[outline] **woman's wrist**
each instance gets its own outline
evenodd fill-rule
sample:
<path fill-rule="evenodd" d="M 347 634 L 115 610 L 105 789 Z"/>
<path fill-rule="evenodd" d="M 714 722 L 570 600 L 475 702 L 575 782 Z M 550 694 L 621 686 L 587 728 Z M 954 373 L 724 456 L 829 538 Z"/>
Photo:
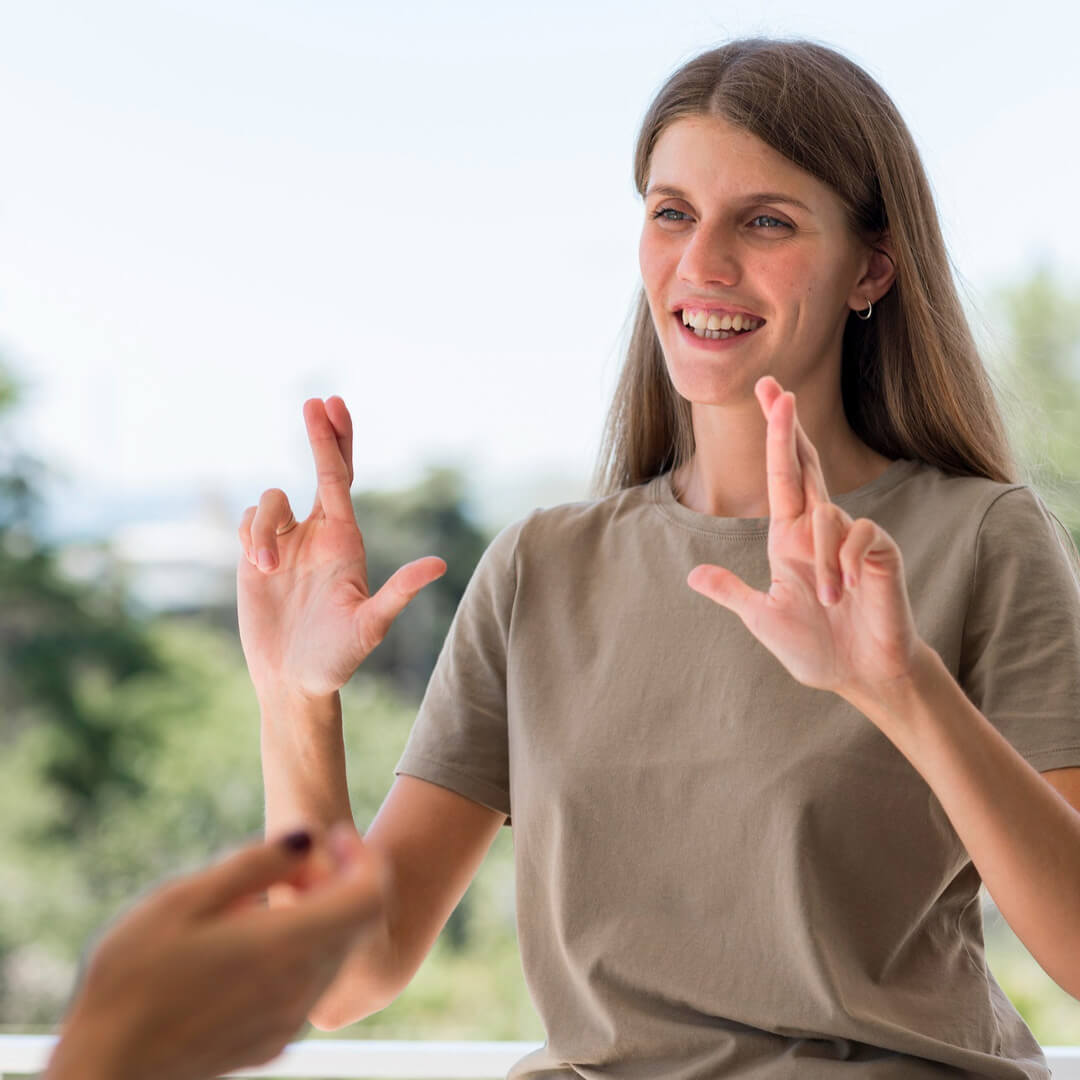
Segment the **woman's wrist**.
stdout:
<path fill-rule="evenodd" d="M 340 723 L 342 714 L 340 692 L 322 696 L 311 696 L 293 686 L 279 685 L 263 688 L 256 687 L 256 696 L 264 724 L 281 725 L 294 730 L 298 725 L 319 726 Z"/>
<path fill-rule="evenodd" d="M 262 714 L 260 739 L 263 779 L 266 795 L 266 835 L 275 835 L 305 824 L 323 828 L 351 817 L 348 795 L 340 696 L 336 693 L 326 699 L 304 699 L 287 693 L 271 695 L 260 700 Z"/>

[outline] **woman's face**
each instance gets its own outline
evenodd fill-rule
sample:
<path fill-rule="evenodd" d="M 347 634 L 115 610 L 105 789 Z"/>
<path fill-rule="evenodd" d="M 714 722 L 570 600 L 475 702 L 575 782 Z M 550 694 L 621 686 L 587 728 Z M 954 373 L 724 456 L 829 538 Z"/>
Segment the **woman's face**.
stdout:
<path fill-rule="evenodd" d="M 843 204 L 831 189 L 783 157 L 757 137 L 717 116 L 699 116 L 675 121 L 664 130 L 654 147 L 645 199 L 645 219 L 638 253 L 646 294 L 672 381 L 680 394 L 698 403 L 718 404 L 752 397 L 753 384 L 764 374 L 773 374 L 786 388 L 799 389 L 807 375 L 833 359 L 838 373 L 843 330 L 851 309 L 866 306 L 857 288 L 871 254 L 849 231 Z M 752 328 L 735 331 L 727 320 L 736 316 Z"/>

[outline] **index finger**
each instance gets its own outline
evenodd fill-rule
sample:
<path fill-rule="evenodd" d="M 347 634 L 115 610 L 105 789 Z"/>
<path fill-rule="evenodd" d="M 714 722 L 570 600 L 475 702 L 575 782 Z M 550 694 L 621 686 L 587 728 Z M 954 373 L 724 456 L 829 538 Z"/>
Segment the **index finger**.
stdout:
<path fill-rule="evenodd" d="M 767 414 L 766 465 L 770 518 L 788 520 L 798 517 L 805 510 L 805 497 L 801 463 L 798 458 L 794 420 L 794 396 L 785 391 L 775 397 Z"/>
<path fill-rule="evenodd" d="M 329 417 L 326 406 L 321 399 L 313 398 L 304 403 L 303 412 L 317 473 L 317 497 L 327 518 L 332 520 L 356 522 L 350 495 L 351 481 L 351 470 L 343 454 L 337 433 Z M 351 448 L 351 430 L 349 436 Z"/>
<path fill-rule="evenodd" d="M 272 841 L 253 842 L 219 859 L 216 863 L 171 882 L 167 889 L 172 903 L 180 903 L 192 917 L 204 917 L 226 909 L 241 901 L 250 900 L 271 886 L 294 876 L 307 859 L 311 844 L 310 835 L 303 831 L 298 831 Z"/>
<path fill-rule="evenodd" d="M 792 401 L 792 424 L 794 428 L 796 461 L 803 488 L 804 511 L 811 511 L 817 503 L 830 501 L 816 448 L 803 428 L 798 416 L 797 405 Z M 755 386 L 755 392 L 768 421 L 772 407 L 784 392 L 778 381 L 773 376 L 764 376 Z"/>

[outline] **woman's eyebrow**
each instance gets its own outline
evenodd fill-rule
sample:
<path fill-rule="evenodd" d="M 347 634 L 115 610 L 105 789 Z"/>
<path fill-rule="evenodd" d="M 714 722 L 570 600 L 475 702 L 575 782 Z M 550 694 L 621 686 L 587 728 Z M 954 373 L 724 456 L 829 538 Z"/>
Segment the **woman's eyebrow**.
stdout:
<path fill-rule="evenodd" d="M 788 194 L 775 192 L 759 192 L 745 195 L 740 197 L 739 201 L 747 203 L 766 202 L 788 204 L 812 214 L 813 212 L 805 203 Z M 674 186 L 663 184 L 658 184 L 649 187 L 646 191 L 646 197 L 653 195 L 681 198 L 689 201 L 685 192 Z"/>

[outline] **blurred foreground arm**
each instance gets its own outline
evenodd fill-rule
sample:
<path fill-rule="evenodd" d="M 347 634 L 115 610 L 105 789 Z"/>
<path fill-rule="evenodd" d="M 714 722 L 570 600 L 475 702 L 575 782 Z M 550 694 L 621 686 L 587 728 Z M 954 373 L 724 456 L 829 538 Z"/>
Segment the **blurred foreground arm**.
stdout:
<path fill-rule="evenodd" d="M 66 1018 L 44 1080 L 203 1080 L 239 1067 L 266 1062 L 277 1056 L 300 1028 L 309 1009 L 333 978 L 349 948 L 377 922 L 381 905 L 380 869 L 350 827 L 331 829 L 324 851 L 313 847 L 310 835 L 300 832 L 271 843 L 251 845 L 210 868 L 160 886 L 119 921 L 97 947 Z M 270 909 L 260 903 L 261 894 L 273 884 L 305 881 L 314 859 L 333 869 L 320 871 L 288 907 Z"/>

